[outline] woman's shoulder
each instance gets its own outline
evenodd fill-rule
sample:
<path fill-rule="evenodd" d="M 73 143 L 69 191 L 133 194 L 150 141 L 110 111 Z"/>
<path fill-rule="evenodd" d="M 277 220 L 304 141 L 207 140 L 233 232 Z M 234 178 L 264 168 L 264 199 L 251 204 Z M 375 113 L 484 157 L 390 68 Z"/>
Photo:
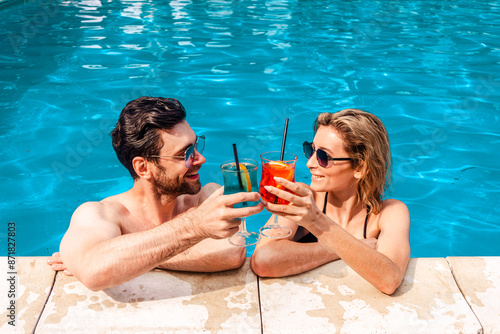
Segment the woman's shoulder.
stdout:
<path fill-rule="evenodd" d="M 410 219 L 410 215 L 409 210 L 405 203 L 399 200 L 395 199 L 385 199 L 382 203 L 382 208 L 379 214 L 381 221 L 387 221 L 385 222 L 395 221 L 402 222 L 406 221 L 409 225 Z"/>
<path fill-rule="evenodd" d="M 391 211 L 394 210 L 405 210 L 407 211 L 408 209 L 405 203 L 399 200 L 391 198 L 390 198 L 382 201 L 382 209 L 381 211 L 387 210 Z"/>

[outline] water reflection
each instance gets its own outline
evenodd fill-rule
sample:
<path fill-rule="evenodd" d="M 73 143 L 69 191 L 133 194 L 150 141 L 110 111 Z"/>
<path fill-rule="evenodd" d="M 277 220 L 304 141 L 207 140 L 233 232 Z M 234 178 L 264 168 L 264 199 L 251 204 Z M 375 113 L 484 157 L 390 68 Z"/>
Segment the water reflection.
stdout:
<path fill-rule="evenodd" d="M 114 156 L 107 135 L 112 125 L 101 128 L 97 120 L 114 121 L 125 103 L 141 95 L 176 96 L 188 106 L 193 127 L 210 133 L 213 145 L 206 145 L 206 176 L 221 174 L 215 162 L 225 157 L 224 146 L 228 139 L 239 140 L 243 151 L 251 155 L 272 147 L 281 135 L 283 118 L 290 117 L 291 148 L 300 151 L 300 140 L 311 139 L 311 123 L 317 113 L 355 106 L 374 112 L 382 118 L 390 133 L 394 156 L 394 196 L 409 202 L 417 237 L 428 238 L 431 229 L 446 231 L 453 216 L 447 211 L 454 207 L 466 208 L 459 213 L 465 222 L 475 223 L 471 211 L 481 212 L 486 226 L 493 224 L 498 200 L 499 170 L 492 158 L 500 148 L 498 131 L 500 98 L 498 9 L 496 3 L 458 1 L 454 2 L 312 1 L 221 0 L 133 1 L 69 1 L 7 9 L 1 28 L 4 48 L 0 51 L 1 78 L 0 83 L 1 140 L 8 153 L 0 165 L 6 188 L 13 188 L 2 203 L 3 213 L 13 206 L 17 208 L 11 219 L 26 220 L 20 208 L 27 203 L 63 208 L 49 214 L 62 230 L 75 206 L 82 201 L 116 192 L 127 178 Z M 76 160 L 67 160 L 86 140 L 85 132 L 98 128 L 104 138 Z M 444 226 L 424 228 L 430 215 L 445 220 Z M 304 163 L 296 171 L 301 179 L 308 173 Z M 53 168 L 54 163 L 66 166 L 60 174 Z M 90 192 L 84 183 L 96 184 Z M 477 168 L 462 171 L 469 166 Z"/>
<path fill-rule="evenodd" d="M 170 0 L 169 5 L 172 9 L 172 18 L 175 20 L 189 19 L 189 15 L 187 11 L 188 10 L 188 6 L 192 4 L 193 2 L 189 0 L 178 0 L 176 1 L 171 1 Z"/>

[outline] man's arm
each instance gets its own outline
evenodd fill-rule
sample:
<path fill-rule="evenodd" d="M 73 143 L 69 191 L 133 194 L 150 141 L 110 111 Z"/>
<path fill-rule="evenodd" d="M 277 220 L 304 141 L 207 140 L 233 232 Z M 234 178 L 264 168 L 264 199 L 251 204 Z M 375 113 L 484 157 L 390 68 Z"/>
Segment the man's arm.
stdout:
<path fill-rule="evenodd" d="M 60 250 L 62 258 L 69 271 L 75 275 L 82 283 L 90 289 L 96 291 L 121 284 L 152 269 L 160 263 L 163 259 L 168 258 L 202 240 L 192 229 L 186 228 L 182 225 L 192 225 L 189 218 L 178 219 L 167 224 L 163 224 L 153 229 L 136 233 L 122 235 L 119 226 L 107 217 L 106 205 L 102 203 L 90 202 L 82 205 L 75 211 L 68 230 L 61 241 Z"/>
<path fill-rule="evenodd" d="M 242 247 L 237 247 L 230 245 L 227 239 L 206 239 L 181 253 L 162 263 L 157 267 L 163 269 L 170 270 L 200 272 L 215 272 L 236 269 L 242 266 L 246 259 L 246 248 Z M 73 276 L 61 259 L 59 252 L 55 252 L 47 261 L 53 270 L 57 271 L 61 271 L 68 276 Z"/>
<path fill-rule="evenodd" d="M 72 218 L 70 226 L 63 239 L 60 246 L 62 258 L 69 271 L 75 275 L 84 285 L 93 290 L 99 290 L 118 285 L 130 280 L 158 266 L 166 260 L 184 251 L 195 244 L 206 238 L 226 238 L 237 232 L 239 223 L 234 218 L 251 215 L 261 211 L 263 206 L 235 209 L 231 208 L 232 204 L 242 201 L 258 201 L 258 193 L 240 193 L 221 197 L 222 191 L 218 190 L 198 208 L 185 213 L 155 228 L 145 231 L 122 235 L 118 224 L 114 220 L 117 214 L 101 203 L 93 202 L 85 203 L 76 210 Z"/>
<path fill-rule="evenodd" d="M 230 244 L 227 239 L 205 239 L 192 247 L 160 264 L 158 267 L 163 269 L 181 271 L 204 272 L 215 272 L 235 269 L 241 267 L 246 259 L 246 247 L 236 247 Z"/>
<path fill-rule="evenodd" d="M 157 267 L 160 268 L 170 270 L 202 272 L 214 272 L 235 269 L 241 267 L 246 259 L 246 249 L 243 247 L 237 247 L 230 245 L 227 239 L 206 239 L 165 261 Z M 55 271 L 63 271 L 67 275 L 72 275 L 66 267 L 57 251 L 47 262 Z M 200 193 L 199 200 L 195 205 L 197 206 L 203 202 L 215 191 L 222 186 L 214 183 L 209 183 L 203 187 Z"/>
<path fill-rule="evenodd" d="M 235 269 L 242 266 L 246 259 L 246 247 L 236 247 L 230 244 L 227 239 L 206 239 L 179 254 L 169 259 L 158 266 L 160 268 L 170 270 L 202 272 L 214 272 Z M 213 192 L 218 190 L 221 186 L 215 183 L 209 183 L 203 187 L 200 193 L 199 200 L 196 206 L 204 202 Z"/>

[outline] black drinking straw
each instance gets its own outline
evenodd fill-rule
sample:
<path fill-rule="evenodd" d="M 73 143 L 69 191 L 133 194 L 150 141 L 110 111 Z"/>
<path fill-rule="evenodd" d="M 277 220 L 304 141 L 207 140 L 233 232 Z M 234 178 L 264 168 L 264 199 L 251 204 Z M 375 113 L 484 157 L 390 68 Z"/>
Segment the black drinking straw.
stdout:
<path fill-rule="evenodd" d="M 285 148 L 287 133 L 288 124 L 289 120 L 287 117 L 285 121 L 285 125 L 284 129 L 282 145 L 281 152 L 280 160 L 283 161 L 284 159 Z"/>
<path fill-rule="evenodd" d="M 237 176 L 239 183 L 240 188 L 243 189 L 243 185 L 242 183 L 240 169 L 239 165 L 239 161 L 237 151 L 236 144 L 233 143 L 233 150 L 236 164 L 237 172 Z"/>

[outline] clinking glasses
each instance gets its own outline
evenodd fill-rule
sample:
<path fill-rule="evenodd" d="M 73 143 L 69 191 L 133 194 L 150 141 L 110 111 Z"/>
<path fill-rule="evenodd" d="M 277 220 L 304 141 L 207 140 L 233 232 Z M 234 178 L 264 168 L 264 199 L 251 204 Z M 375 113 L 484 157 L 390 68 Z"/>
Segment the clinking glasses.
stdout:
<path fill-rule="evenodd" d="M 184 155 L 174 156 L 154 155 L 152 155 L 149 157 L 164 158 L 185 159 L 185 165 L 188 170 L 191 166 L 195 156 L 195 149 L 201 154 L 203 153 L 205 145 L 205 136 L 203 135 L 201 136 L 197 136 L 194 144 L 189 146 L 186 150 Z"/>
<path fill-rule="evenodd" d="M 315 149 L 312 143 L 305 141 L 303 144 L 303 150 L 306 158 L 309 160 L 315 151 L 318 163 L 321 167 L 326 168 L 330 167 L 334 164 L 329 162 L 331 161 L 348 161 L 353 159 L 351 158 L 334 158 L 329 156 L 324 150 L 320 149 Z"/>

